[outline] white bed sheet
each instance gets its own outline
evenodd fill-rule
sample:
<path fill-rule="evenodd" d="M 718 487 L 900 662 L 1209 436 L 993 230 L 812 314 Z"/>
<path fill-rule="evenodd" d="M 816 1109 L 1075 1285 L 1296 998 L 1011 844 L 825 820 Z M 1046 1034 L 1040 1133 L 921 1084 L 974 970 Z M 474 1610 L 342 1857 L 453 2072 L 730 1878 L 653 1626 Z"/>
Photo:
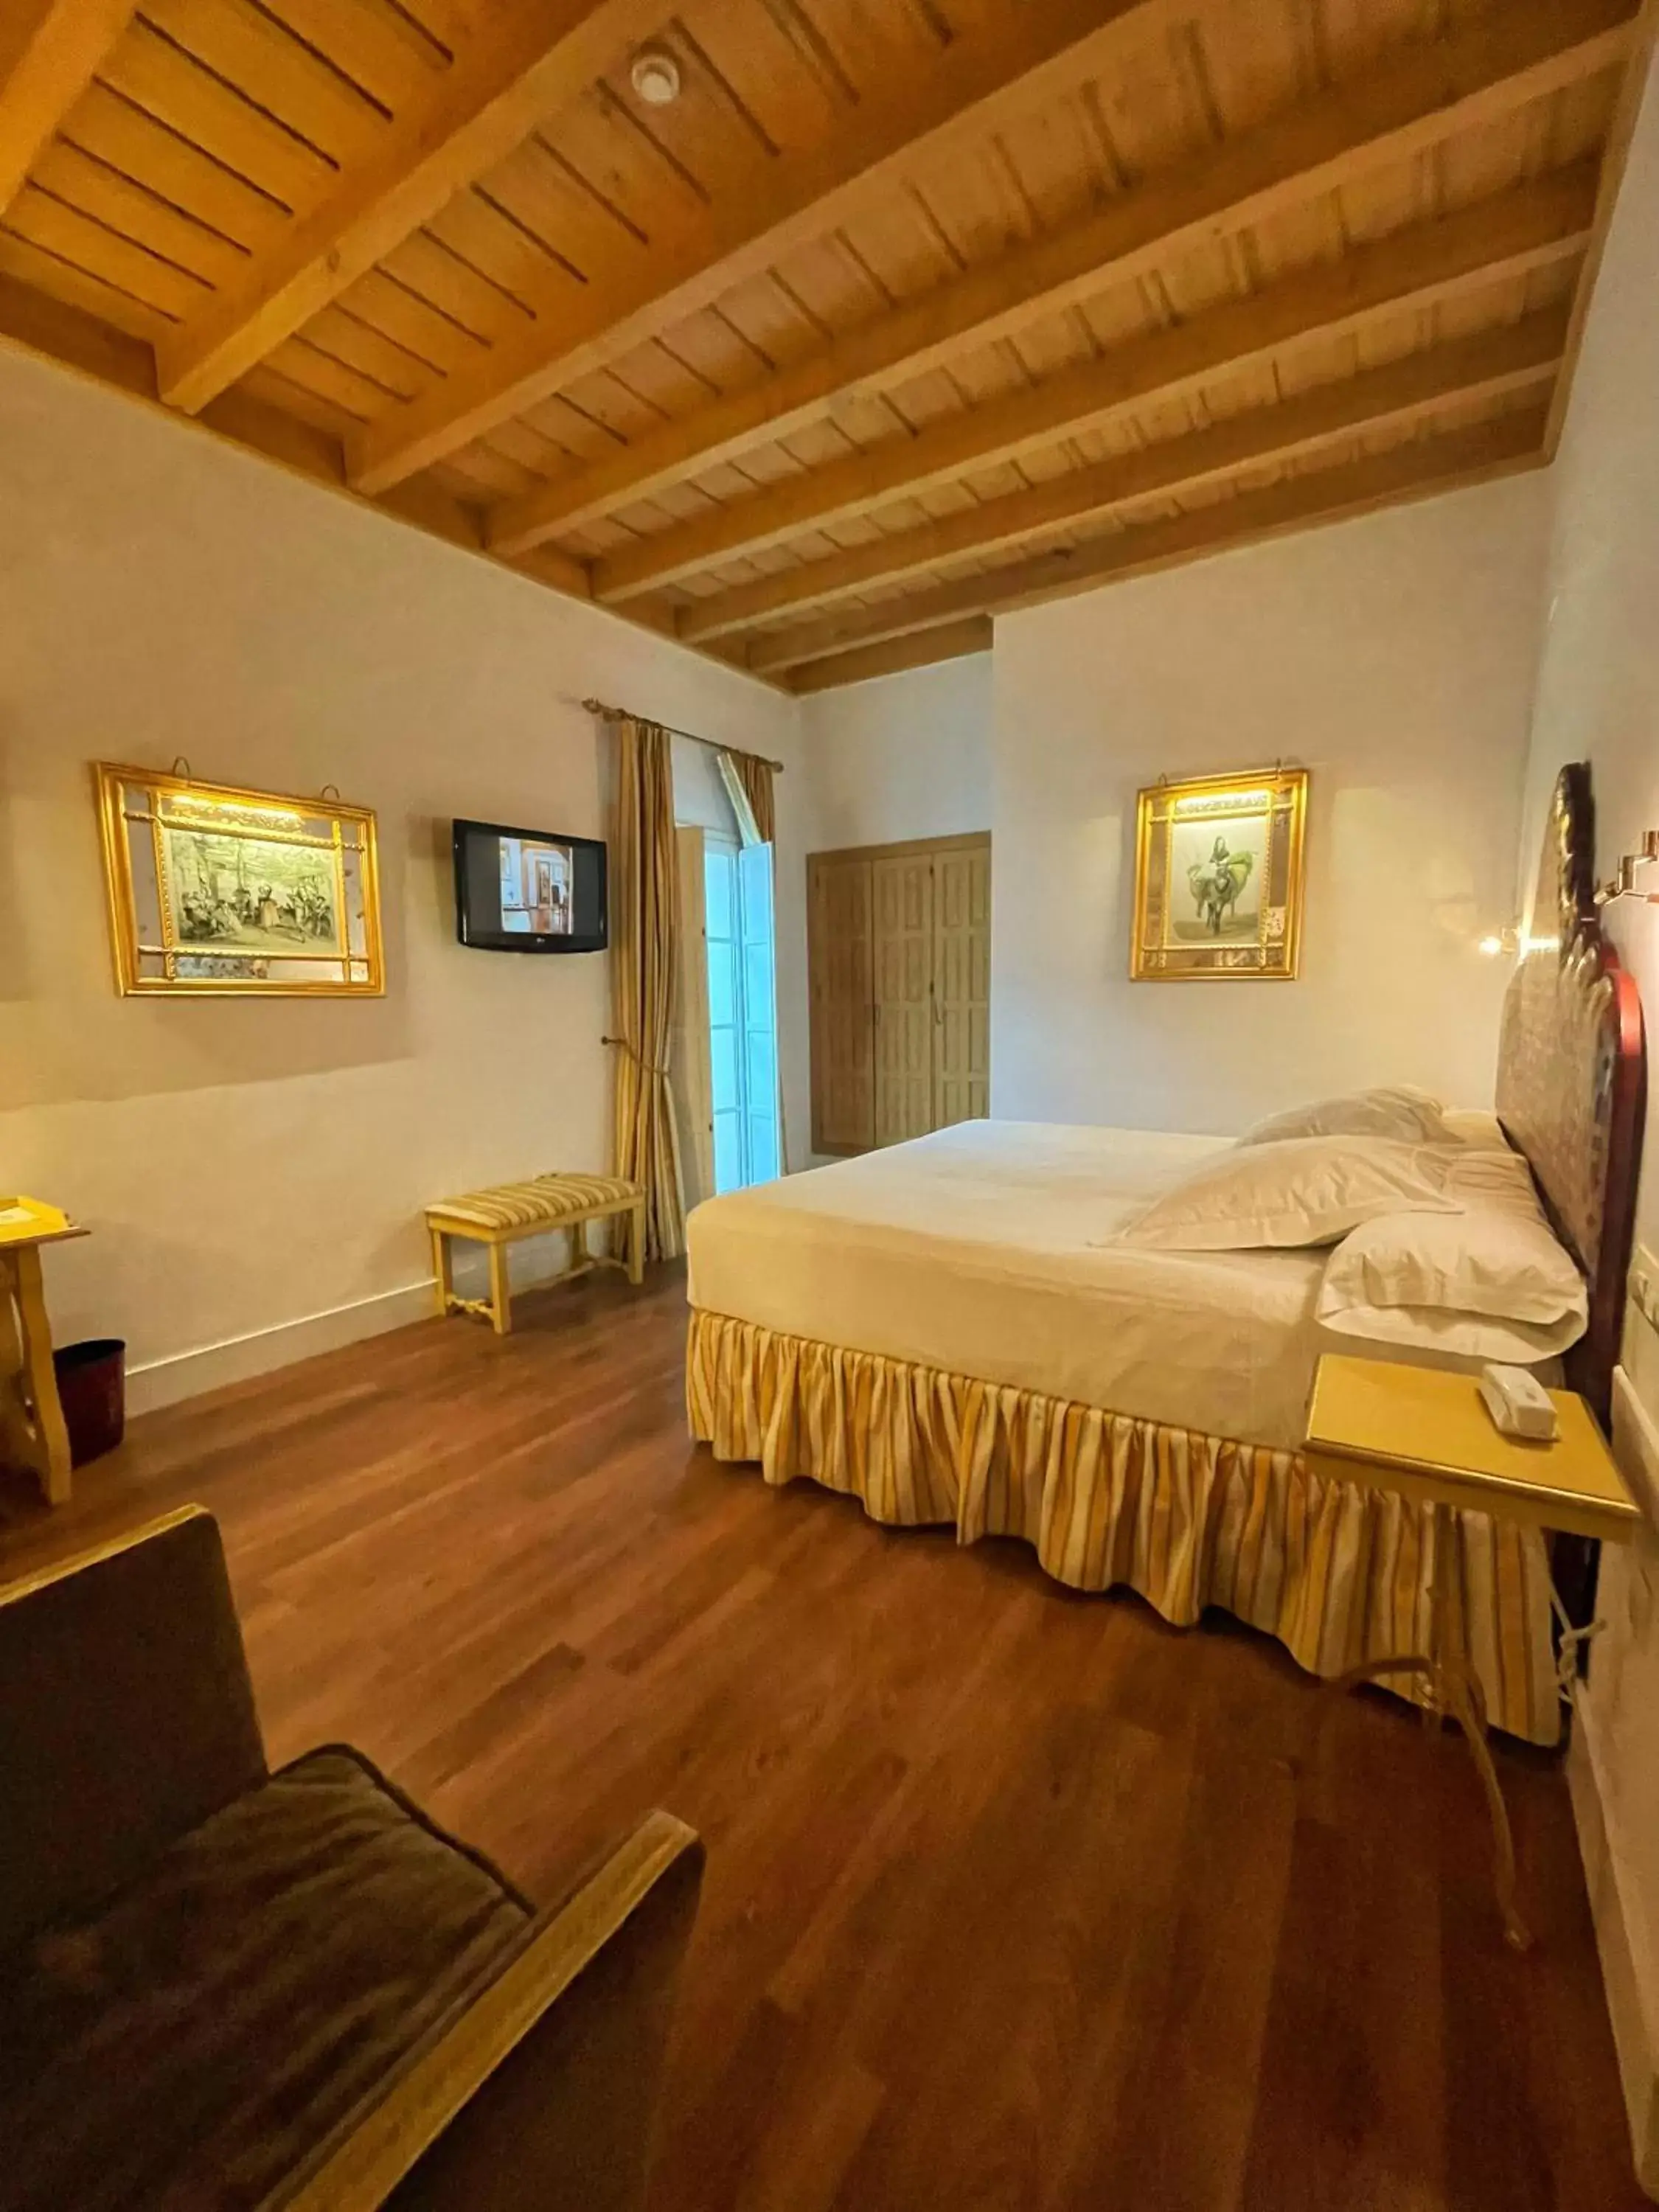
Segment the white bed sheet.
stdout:
<path fill-rule="evenodd" d="M 789 1333 L 1239 1440 L 1297 1446 L 1322 1337 L 1313 1310 L 1326 1255 L 1322 1250 L 1176 1255 L 1119 1249 L 1109 1240 L 1133 1212 L 1229 1139 L 1102 1127 L 981 1121 L 703 1203 L 689 1220 L 690 1296 L 695 1307 Z"/>

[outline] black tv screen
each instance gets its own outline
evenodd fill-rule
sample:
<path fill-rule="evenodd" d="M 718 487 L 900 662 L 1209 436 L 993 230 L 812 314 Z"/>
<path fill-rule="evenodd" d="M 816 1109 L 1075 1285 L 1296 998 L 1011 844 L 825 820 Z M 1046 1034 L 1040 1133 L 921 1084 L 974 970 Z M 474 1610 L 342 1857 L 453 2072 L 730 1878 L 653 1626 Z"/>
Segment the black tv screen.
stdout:
<path fill-rule="evenodd" d="M 601 841 L 458 818 L 453 824 L 458 937 L 462 945 L 489 950 L 539 953 L 585 952 L 604 950 L 607 943 L 606 848 Z"/>

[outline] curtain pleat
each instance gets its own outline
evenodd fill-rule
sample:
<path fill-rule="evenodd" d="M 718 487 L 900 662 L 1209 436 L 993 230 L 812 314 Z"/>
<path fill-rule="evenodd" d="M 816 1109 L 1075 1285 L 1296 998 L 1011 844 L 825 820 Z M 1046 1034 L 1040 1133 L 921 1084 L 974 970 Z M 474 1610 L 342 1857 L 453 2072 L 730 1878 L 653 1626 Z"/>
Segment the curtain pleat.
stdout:
<path fill-rule="evenodd" d="M 669 1054 L 678 926 L 676 842 L 670 736 L 662 726 L 637 719 L 621 718 L 617 724 L 618 757 L 617 813 L 612 858 L 612 978 L 615 1029 L 618 1038 L 614 1106 L 614 1171 L 645 1188 L 645 1258 L 674 1258 L 684 1249 L 684 1196 L 678 1138 L 669 1081 Z"/>

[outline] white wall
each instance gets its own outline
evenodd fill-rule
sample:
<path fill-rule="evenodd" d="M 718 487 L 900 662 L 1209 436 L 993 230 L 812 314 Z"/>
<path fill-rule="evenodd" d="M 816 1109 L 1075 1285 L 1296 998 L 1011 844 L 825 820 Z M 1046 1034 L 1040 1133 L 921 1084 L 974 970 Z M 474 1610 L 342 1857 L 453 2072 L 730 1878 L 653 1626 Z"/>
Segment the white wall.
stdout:
<path fill-rule="evenodd" d="M 987 653 L 811 696 L 804 702 L 803 732 L 809 771 L 812 850 L 981 831 L 992 825 L 992 656 Z"/>
<path fill-rule="evenodd" d="M 94 1234 L 47 1261 L 56 1334 L 120 1334 L 141 1367 L 257 1332 L 288 1332 L 224 1359 L 158 1369 L 140 1402 L 419 1309 L 391 1295 L 428 1276 L 422 1204 L 481 1181 L 605 1161 L 609 1134 L 608 974 L 604 958 L 511 959 L 455 944 L 447 823 L 457 813 L 604 835 L 611 745 L 578 703 L 590 692 L 769 755 L 793 756 L 795 703 L 596 611 L 564 600 L 52 367 L 0 356 L 0 1184 L 66 1205 Z M 329 784 L 379 811 L 389 986 L 381 1002 L 120 1000 L 113 991 L 88 762 L 101 757 L 165 767 L 182 753 L 202 778 L 307 793 Z M 793 1127 L 806 1127 L 799 775 L 782 779 L 780 957 Z M 355 1318 L 308 1332 L 290 1325 L 364 1300 Z"/>
<path fill-rule="evenodd" d="M 1490 1102 L 1503 973 L 1475 951 L 1477 938 L 1512 918 L 1513 865 L 1544 562 L 1546 489 L 1531 474 L 998 619 L 994 658 L 993 1109 L 1000 1115 L 1224 1132 L 1294 1101 L 1377 1080 L 1415 1081 L 1463 1104 Z M 1295 983 L 1133 983 L 1127 978 L 1136 792 L 1159 777 L 1252 768 L 1280 758 L 1311 769 L 1302 979 Z"/>
<path fill-rule="evenodd" d="M 1579 757 L 1591 761 L 1597 811 L 1599 867 L 1607 874 L 1659 817 L 1659 65 L 1652 71 L 1594 302 L 1559 454 L 1548 480 L 1553 504 L 1547 621 L 1538 674 L 1522 880 L 1531 884 L 1541 812 L 1559 766 Z M 1650 2115 L 1644 2129 L 1647 2185 L 1659 2187 L 1659 1538 L 1650 1533 L 1637 1547 L 1604 1549 L 1598 1608 L 1609 1626 L 1593 1652 L 1577 1744 L 1600 1804 L 1588 1804 L 1590 1875 L 1621 2047 L 1634 2102 Z M 1659 1015 L 1659 908 L 1624 901 L 1607 909 L 1607 926 L 1642 988 L 1651 1044 Z M 1659 1080 L 1651 1085 L 1638 1235 L 1659 1252 Z M 1646 1323 L 1632 1313 L 1627 1325 L 1628 1359 L 1644 1382 L 1648 1412 L 1659 1423 L 1659 1349 Z M 1609 1859 L 1599 1864 L 1594 1831 L 1604 1825 Z"/>

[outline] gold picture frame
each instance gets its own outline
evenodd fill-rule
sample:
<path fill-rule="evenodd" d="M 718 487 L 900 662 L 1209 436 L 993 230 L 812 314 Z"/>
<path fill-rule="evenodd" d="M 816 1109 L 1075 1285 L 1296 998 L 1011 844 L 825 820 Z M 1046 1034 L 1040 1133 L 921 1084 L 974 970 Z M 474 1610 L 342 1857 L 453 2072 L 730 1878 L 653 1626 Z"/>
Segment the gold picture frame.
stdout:
<path fill-rule="evenodd" d="M 1277 766 L 1271 769 L 1160 783 L 1139 793 L 1131 969 L 1132 980 L 1295 980 L 1300 969 L 1308 771 Z"/>
<path fill-rule="evenodd" d="M 385 985 L 374 813 L 335 799 L 298 797 L 200 782 L 188 775 L 97 762 L 94 763 L 117 987 L 122 995 L 363 997 L 383 995 Z"/>

